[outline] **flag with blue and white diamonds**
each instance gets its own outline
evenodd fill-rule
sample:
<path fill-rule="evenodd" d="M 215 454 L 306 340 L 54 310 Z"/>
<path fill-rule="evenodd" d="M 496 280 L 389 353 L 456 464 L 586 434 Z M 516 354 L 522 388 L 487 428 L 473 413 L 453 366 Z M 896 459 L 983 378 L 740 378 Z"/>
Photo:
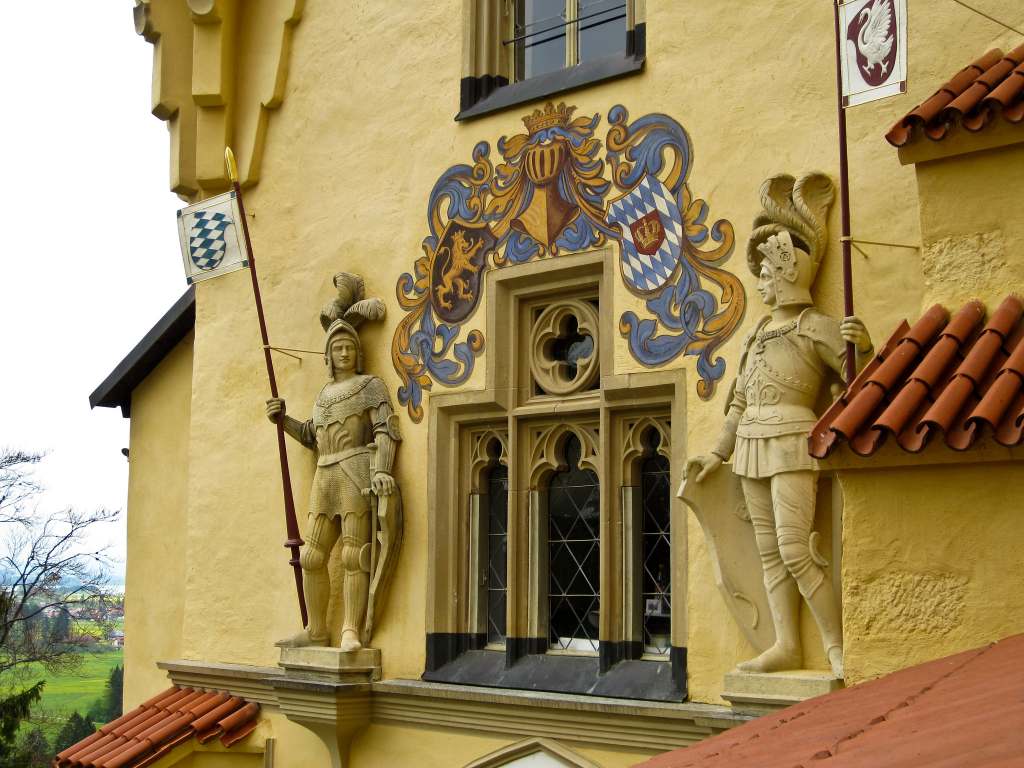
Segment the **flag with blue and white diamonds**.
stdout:
<path fill-rule="evenodd" d="M 684 230 L 681 212 L 671 191 L 656 177 L 646 173 L 637 186 L 621 197 L 611 202 L 609 206 L 608 223 L 621 225 L 622 234 L 620 264 L 625 284 L 634 292 L 645 294 L 659 289 L 669 281 L 675 272 L 679 261 Z"/>
<path fill-rule="evenodd" d="M 224 274 L 247 266 L 246 251 L 243 245 L 239 211 L 234 191 L 230 191 L 185 208 L 178 211 L 178 229 L 187 281 L 191 283 Z"/>

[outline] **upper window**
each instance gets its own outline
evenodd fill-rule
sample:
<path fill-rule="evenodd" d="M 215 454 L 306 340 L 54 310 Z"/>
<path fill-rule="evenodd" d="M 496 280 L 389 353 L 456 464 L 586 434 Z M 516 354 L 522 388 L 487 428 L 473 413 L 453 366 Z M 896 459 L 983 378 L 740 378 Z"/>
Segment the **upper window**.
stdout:
<path fill-rule="evenodd" d="M 641 17 L 643 4 L 632 0 L 481 0 L 470 4 L 461 93 L 459 119 L 467 119 L 518 104 L 549 97 L 555 94 L 614 77 L 641 71 L 645 56 L 645 24 Z"/>
<path fill-rule="evenodd" d="M 515 80 L 519 81 L 613 54 L 624 54 L 627 46 L 627 0 L 517 0 L 515 6 L 514 37 L 502 43 L 514 46 L 515 64 Z"/>

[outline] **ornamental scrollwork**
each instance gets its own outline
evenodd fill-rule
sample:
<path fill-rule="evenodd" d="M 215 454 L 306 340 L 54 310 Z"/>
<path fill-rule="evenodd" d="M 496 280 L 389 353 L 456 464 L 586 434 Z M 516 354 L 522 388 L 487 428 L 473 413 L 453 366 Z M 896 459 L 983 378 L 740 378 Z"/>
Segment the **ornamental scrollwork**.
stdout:
<path fill-rule="evenodd" d="M 422 397 L 436 382 L 452 388 L 468 380 L 486 341 L 480 329 L 463 330 L 481 300 L 486 270 L 615 243 L 621 278 L 630 293 L 645 300 L 646 317 L 626 310 L 617 324 L 633 358 L 648 368 L 663 365 L 682 355 L 697 357 L 698 395 L 708 400 L 725 372 L 725 361 L 715 352 L 738 329 L 747 301 L 739 278 L 722 268 L 735 249 L 732 223 L 722 218 L 708 226 L 708 203 L 694 197 L 687 183 L 692 164 L 692 145 L 684 128 L 668 115 L 652 113 L 630 122 L 627 109 L 619 104 L 608 111 L 608 129 L 604 143 L 595 136 L 602 116 L 574 117 L 575 107 L 550 103 L 522 119 L 528 132 L 500 138 L 496 145 L 501 160 L 492 163 L 490 143 L 483 141 L 474 146 L 471 163 L 450 166 L 433 185 L 427 205 L 428 233 L 411 271 L 400 276 L 395 290 L 405 313 L 392 340 L 392 361 L 403 382 L 397 397 L 417 423 L 423 416 Z"/>

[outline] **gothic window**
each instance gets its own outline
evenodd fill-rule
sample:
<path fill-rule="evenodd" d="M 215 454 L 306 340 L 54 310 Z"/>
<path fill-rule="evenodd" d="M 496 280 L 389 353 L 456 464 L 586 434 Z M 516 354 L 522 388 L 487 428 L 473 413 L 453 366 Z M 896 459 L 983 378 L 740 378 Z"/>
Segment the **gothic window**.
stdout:
<path fill-rule="evenodd" d="M 423 680 L 491 686 L 519 686 L 535 691 L 628 696 L 659 701 L 679 701 L 685 693 L 685 627 L 680 620 L 685 590 L 671 590 L 673 578 L 684 572 L 685 534 L 672 530 L 680 517 L 669 473 L 682 464 L 671 449 L 686 418 L 681 397 L 686 383 L 679 371 L 615 373 L 611 365 L 617 332 L 612 315 L 601 311 L 610 299 L 610 252 L 596 252 L 504 268 L 492 275 L 487 331 L 487 381 L 485 389 L 432 394 L 429 461 L 427 655 Z"/>
<path fill-rule="evenodd" d="M 592 470 L 580 468 L 581 446 L 576 435 L 570 435 L 564 448 L 566 469 L 555 473 L 549 482 L 548 501 L 549 640 L 551 649 L 597 651 L 600 608 L 600 511 L 598 478 Z"/>
<path fill-rule="evenodd" d="M 497 463 L 487 472 L 487 553 L 486 557 L 487 569 L 486 583 L 487 603 L 487 643 L 492 644 L 504 644 L 506 633 L 507 579 L 508 467 Z"/>
<path fill-rule="evenodd" d="M 661 437 L 651 428 L 644 436 L 648 453 L 641 462 L 640 487 L 642 510 L 641 539 L 641 596 L 643 643 L 645 653 L 663 655 L 669 652 L 671 627 L 671 548 L 670 525 L 670 467 L 667 459 L 656 452 Z"/>

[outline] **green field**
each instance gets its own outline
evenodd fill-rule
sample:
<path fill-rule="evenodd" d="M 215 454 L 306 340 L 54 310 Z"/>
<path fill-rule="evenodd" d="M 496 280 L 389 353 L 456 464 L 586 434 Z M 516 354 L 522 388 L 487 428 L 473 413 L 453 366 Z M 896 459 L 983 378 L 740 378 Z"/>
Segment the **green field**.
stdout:
<path fill-rule="evenodd" d="M 75 710 L 84 716 L 95 701 L 103 696 L 110 673 L 114 666 L 123 664 L 123 649 L 111 649 L 91 653 L 82 653 L 82 663 L 78 670 L 54 675 L 49 673 L 39 665 L 32 665 L 26 672 L 25 680 L 31 683 L 43 678 L 46 682 L 40 702 L 35 705 L 29 722 L 23 723 L 22 728 L 41 727 L 48 738 L 52 738 L 60 729 L 67 717 Z"/>

